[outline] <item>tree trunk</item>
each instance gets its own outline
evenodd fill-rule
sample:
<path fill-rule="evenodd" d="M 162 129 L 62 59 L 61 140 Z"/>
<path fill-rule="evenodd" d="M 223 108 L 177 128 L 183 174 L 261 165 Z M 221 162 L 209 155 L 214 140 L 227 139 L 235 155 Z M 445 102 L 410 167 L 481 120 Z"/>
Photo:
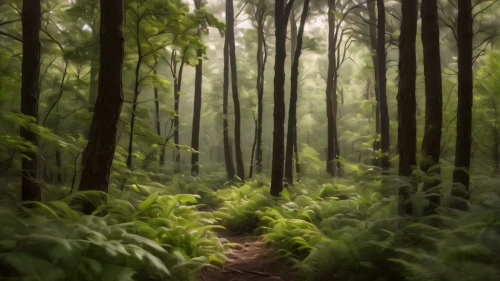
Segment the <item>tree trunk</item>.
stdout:
<path fill-rule="evenodd" d="M 422 153 L 420 161 L 420 169 L 426 174 L 430 167 L 439 163 L 442 122 L 442 85 L 440 55 L 440 46 L 438 16 L 438 9 L 437 0 L 426 0 L 421 3 L 422 33 L 422 38 L 424 58 L 425 92 L 426 98 L 425 125 L 424 136 L 422 146 Z M 429 211 L 440 205 L 440 196 L 433 195 L 429 197 L 430 206 Z M 424 184 L 424 191 L 439 184 L 439 180 L 430 180 Z M 435 171 L 439 174 L 439 169 Z"/>
<path fill-rule="evenodd" d="M 228 179 L 233 179 L 235 172 L 233 163 L 232 150 L 230 144 L 229 136 L 228 117 L 228 103 L 229 81 L 229 41 L 228 36 L 225 36 L 224 49 L 224 62 L 223 93 L 223 127 L 224 149 L 224 153 L 226 172 Z"/>
<path fill-rule="evenodd" d="M 255 126 L 254 133 L 254 141 L 252 146 L 251 155 L 250 167 L 249 174 L 249 179 L 251 179 L 253 175 L 254 162 L 255 158 L 255 153 L 257 138 L 257 121 L 255 118 L 255 114 L 254 117 L 254 122 Z"/>
<path fill-rule="evenodd" d="M 262 134 L 263 114 L 264 76 L 265 66 L 267 59 L 267 49 L 265 41 L 264 32 L 264 26 L 266 10 L 265 7 L 265 0 L 260 0 L 257 14 L 258 28 L 257 66 L 258 67 L 257 80 L 258 108 L 257 118 L 256 157 L 256 173 L 259 174 L 262 172 L 262 163 L 263 159 L 262 154 Z"/>
<path fill-rule="evenodd" d="M 398 103 L 399 128 L 398 131 L 398 151 L 400 156 L 399 165 L 399 175 L 407 177 L 411 176 L 413 168 L 416 164 L 416 99 L 415 95 L 416 73 L 416 46 L 417 18 L 418 14 L 417 5 L 417 0 L 403 0 L 402 5 L 402 18 L 401 31 L 399 43 L 400 54 L 399 59 L 399 74 L 400 80 L 397 99 Z M 405 186 L 400 189 L 399 193 L 403 200 L 400 205 L 400 214 L 411 215 L 412 211 L 411 203 L 407 202 L 413 191 L 409 187 Z"/>
<path fill-rule="evenodd" d="M 296 114 L 298 94 L 299 59 L 300 59 L 303 40 L 302 35 L 303 37 L 304 28 L 308 13 L 310 0 L 305 0 L 301 17 L 299 30 L 297 37 L 297 43 L 293 59 L 291 78 L 291 86 L 289 110 L 288 125 L 286 147 L 285 172 L 285 179 L 288 184 L 293 185 L 294 163 L 294 150 L 296 135 L 296 128 L 297 118 Z"/>
<path fill-rule="evenodd" d="M 284 155 L 284 133 L 285 111 L 284 93 L 285 77 L 286 39 L 286 29 L 288 18 L 288 13 L 285 8 L 292 4 L 294 0 L 290 0 L 286 7 L 285 6 L 285 0 L 275 0 L 275 20 L 276 32 L 275 30 L 276 42 L 275 69 L 274 86 L 274 125 L 273 138 L 271 188 L 270 194 L 277 197 L 283 189 Z"/>
<path fill-rule="evenodd" d="M 458 7 L 457 29 L 458 41 L 458 96 L 457 119 L 457 128 L 455 162 L 455 169 L 453 173 L 453 181 L 454 185 L 452 195 L 464 199 L 459 201 L 452 200 L 451 207 L 459 209 L 467 209 L 467 204 L 466 202 L 469 198 L 469 183 L 470 177 L 469 173 L 471 152 L 471 136 L 473 85 L 472 58 L 473 47 L 472 46 L 473 35 L 472 26 L 473 22 L 471 0 L 458 0 Z"/>
<path fill-rule="evenodd" d="M 104 192 L 108 192 L 109 177 L 116 145 L 116 139 L 117 127 L 122 106 L 123 99 L 122 84 L 122 67 L 124 56 L 124 38 L 123 34 L 124 0 L 101 0 L 100 55 L 101 53 L 98 84 L 98 93 L 95 110 L 92 121 L 89 141 L 83 155 L 83 169 L 79 189 L 82 190 L 99 190 Z"/>
<path fill-rule="evenodd" d="M 228 37 L 230 61 L 231 73 L 231 79 L 232 93 L 234 109 L 235 118 L 234 131 L 235 137 L 234 142 L 237 171 L 238 176 L 243 182 L 245 178 L 244 168 L 241 145 L 241 116 L 239 98 L 239 94 L 237 76 L 237 66 L 235 45 L 234 24 L 234 13 L 233 0 L 226 0 L 226 29 L 227 27 L 226 36 Z"/>
<path fill-rule="evenodd" d="M 154 101 L 155 106 L 156 118 L 156 122 L 155 126 L 156 126 L 157 135 L 161 137 L 162 136 L 161 131 L 160 114 L 160 110 L 159 97 L 158 90 L 155 86 L 153 90 L 154 91 L 154 95 L 155 103 Z M 165 146 L 161 146 L 160 148 L 159 163 L 159 167 L 164 166 L 165 160 Z M 157 75 L 157 72 L 155 68 L 153 71 L 154 75 Z M 175 86 L 175 81 L 174 84 Z M 174 92 L 175 94 L 175 89 Z"/>
<path fill-rule="evenodd" d="M 183 56 L 178 72 L 177 79 L 177 87 L 175 92 L 174 90 L 174 103 L 175 101 L 174 108 L 175 112 L 174 121 L 174 142 L 176 146 L 175 155 L 175 162 L 176 166 L 174 172 L 179 173 L 181 172 L 181 168 L 180 164 L 181 160 L 180 155 L 180 147 L 179 149 L 180 141 L 179 131 L 180 123 L 179 117 L 180 96 L 180 92 L 182 87 L 183 67 L 184 69 L 185 60 Z"/>
<path fill-rule="evenodd" d="M 380 124 L 380 97 L 379 76 L 378 72 L 379 72 L 378 60 L 377 51 L 377 30 L 376 7 L 376 3 L 372 1 L 368 3 L 369 23 L 369 27 L 370 41 L 372 52 L 372 61 L 374 69 L 375 95 L 376 102 L 375 111 L 375 129 L 376 137 L 373 144 L 373 149 L 376 153 L 380 148 L 380 135 L 381 131 Z M 375 156 L 373 163 L 373 165 L 377 166 L 381 166 L 381 161 Z"/>
<path fill-rule="evenodd" d="M 194 150 L 199 151 L 199 140 L 201 117 L 202 93 L 202 80 L 203 62 L 201 58 L 203 54 L 201 49 L 197 49 L 198 64 L 196 65 L 195 82 L 194 104 L 193 113 L 192 133 L 191 146 Z M 191 154 L 191 174 L 196 177 L 199 173 L 199 153 L 196 152 Z M 194 0 L 195 6 L 197 10 L 201 10 L 202 6 L 202 0 Z M 198 28 L 197 36 L 201 39 L 201 28 Z"/>
<path fill-rule="evenodd" d="M 327 133 L 327 152 L 326 157 L 327 167 L 327 171 L 331 176 L 335 176 L 335 168 L 336 148 L 335 150 L 336 140 L 336 105 L 337 101 L 335 85 L 336 69 L 336 43 L 335 6 L 335 0 L 328 0 L 328 26 L 329 30 L 328 35 L 328 68 L 326 93 Z"/>
<path fill-rule="evenodd" d="M 39 82 L 40 56 L 40 43 L 39 34 L 41 26 L 41 21 L 40 0 L 24 0 L 22 11 L 22 32 L 23 38 L 22 77 L 21 100 L 21 113 L 27 116 L 34 118 L 33 122 L 38 125 Z M 38 180 L 38 155 L 34 152 L 25 152 L 26 157 L 22 158 L 22 192 L 21 197 L 23 201 L 41 201 L 41 192 Z M 36 134 L 32 131 L 21 126 L 20 131 L 20 136 L 37 148 L 38 145 L 38 139 Z"/>
<path fill-rule="evenodd" d="M 386 76 L 387 69 L 386 62 L 385 37 L 386 28 L 385 27 L 386 22 L 384 0 L 377 0 L 377 15 L 378 19 L 377 30 L 377 53 L 378 75 L 378 80 L 377 80 L 379 92 L 380 123 L 381 141 L 381 150 L 383 154 L 382 159 L 382 168 L 387 169 L 389 168 L 389 156 L 390 140 L 389 129 L 390 131 L 388 108 L 387 102 L 386 87 L 387 83 Z"/>

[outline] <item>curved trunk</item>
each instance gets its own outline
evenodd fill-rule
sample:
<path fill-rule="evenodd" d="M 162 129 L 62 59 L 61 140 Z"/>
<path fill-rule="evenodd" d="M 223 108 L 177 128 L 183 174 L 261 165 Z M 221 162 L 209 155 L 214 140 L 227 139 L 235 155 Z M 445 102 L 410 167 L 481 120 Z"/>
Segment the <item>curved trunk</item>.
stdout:
<path fill-rule="evenodd" d="M 100 54 L 101 54 L 98 84 L 98 94 L 89 137 L 89 141 L 83 155 L 83 170 L 80 183 L 79 190 L 98 190 L 107 192 L 109 179 L 116 143 L 117 123 L 118 123 L 123 101 L 122 82 L 122 67 L 124 56 L 124 38 L 123 34 L 124 0 L 101 0 L 101 20 L 100 43 Z"/>

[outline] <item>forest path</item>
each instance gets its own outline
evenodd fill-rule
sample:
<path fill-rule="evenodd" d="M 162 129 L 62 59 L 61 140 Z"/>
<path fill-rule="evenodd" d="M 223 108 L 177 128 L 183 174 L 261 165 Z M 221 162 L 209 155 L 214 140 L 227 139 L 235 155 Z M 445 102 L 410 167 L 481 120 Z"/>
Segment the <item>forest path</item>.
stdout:
<path fill-rule="evenodd" d="M 290 281 L 296 279 L 287 272 L 287 266 L 275 258 L 275 250 L 270 242 L 259 240 L 259 238 L 249 234 L 236 234 L 220 233 L 219 236 L 222 239 L 227 239 L 230 243 L 234 244 L 229 251 L 225 253 L 229 260 L 221 269 L 210 267 L 206 268 L 201 275 L 201 281 L 264 281 Z"/>

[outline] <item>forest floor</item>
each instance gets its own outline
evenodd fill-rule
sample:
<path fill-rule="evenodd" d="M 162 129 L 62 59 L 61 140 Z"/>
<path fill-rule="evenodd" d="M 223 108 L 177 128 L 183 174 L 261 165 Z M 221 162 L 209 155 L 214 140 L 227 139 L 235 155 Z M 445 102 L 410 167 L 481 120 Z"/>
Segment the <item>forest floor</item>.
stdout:
<path fill-rule="evenodd" d="M 260 238 L 249 234 L 219 233 L 219 238 L 228 240 L 232 245 L 229 251 L 225 253 L 229 261 L 220 269 L 212 267 L 206 268 L 201 275 L 201 281 L 259 281 L 263 280 L 272 281 L 291 281 L 297 278 L 287 270 L 287 265 L 275 258 L 275 249 L 271 243 L 258 239 Z"/>

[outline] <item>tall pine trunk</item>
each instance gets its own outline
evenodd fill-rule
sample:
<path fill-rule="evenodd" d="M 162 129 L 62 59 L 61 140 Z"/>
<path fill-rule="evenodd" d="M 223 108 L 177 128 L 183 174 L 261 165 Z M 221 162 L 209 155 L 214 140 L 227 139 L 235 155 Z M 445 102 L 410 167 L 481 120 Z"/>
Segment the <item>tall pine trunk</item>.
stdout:
<path fill-rule="evenodd" d="M 202 80 L 203 62 L 201 58 L 203 54 L 201 49 L 197 49 L 198 64 L 196 65 L 195 82 L 194 103 L 193 114 L 192 131 L 191 146 L 194 150 L 199 151 L 199 140 L 201 117 L 202 95 Z M 194 176 L 198 176 L 199 172 L 199 153 L 196 152 L 191 154 L 191 174 Z M 195 6 L 197 10 L 201 10 L 202 6 L 202 0 L 194 0 Z M 201 39 L 201 28 L 198 28 L 197 36 Z"/>
<path fill-rule="evenodd" d="M 294 161 L 294 149 L 295 145 L 297 116 L 296 115 L 298 92 L 299 61 L 301 54 L 303 39 L 304 28 L 308 13 L 310 0 L 305 0 L 301 17 L 300 25 L 297 37 L 297 43 L 292 61 L 291 86 L 289 110 L 286 151 L 285 168 L 285 179 L 289 185 L 293 185 Z"/>
<path fill-rule="evenodd" d="M 266 7 L 265 0 L 260 0 L 257 14 L 258 20 L 257 32 L 258 32 L 257 60 L 258 73 L 257 74 L 257 88 L 258 100 L 256 138 L 256 173 L 259 174 L 262 172 L 262 163 L 263 159 L 262 154 L 262 136 L 263 114 L 264 76 L 265 66 L 267 59 L 267 49 L 265 41 L 264 32 L 264 25 L 265 21 Z"/>
<path fill-rule="evenodd" d="M 235 119 L 234 130 L 235 138 L 234 140 L 235 156 L 238 176 L 243 182 L 245 177 L 244 168 L 241 145 L 241 115 L 239 99 L 239 94 L 237 76 L 237 71 L 236 50 L 234 30 L 234 13 L 233 0 L 226 0 L 226 36 L 228 37 L 229 45 L 230 64 L 231 72 L 231 79 L 232 93 L 234 109 Z"/>
<path fill-rule="evenodd" d="M 109 177 L 116 145 L 116 140 L 117 126 L 122 106 L 123 99 L 122 84 L 122 67 L 124 56 L 124 38 L 123 34 L 124 4 L 124 0 L 101 0 L 100 55 L 101 53 L 98 84 L 98 94 L 89 137 L 89 141 L 83 154 L 83 170 L 79 187 L 80 190 L 99 190 L 104 192 L 108 192 Z"/>
<path fill-rule="evenodd" d="M 451 207 L 459 209 L 467 209 L 467 205 L 470 177 L 469 173 L 471 152 L 471 141 L 473 82 L 472 61 L 473 45 L 472 47 L 473 34 L 472 26 L 473 22 L 471 0 L 458 0 L 458 14 L 457 25 L 458 47 L 458 96 L 457 119 L 456 149 L 455 158 L 455 169 L 453 173 L 453 188 L 452 195 L 464 200 L 452 200 Z"/>
<path fill-rule="evenodd" d="M 442 117 L 442 84 L 441 71 L 439 34 L 438 13 L 438 7 L 437 0 L 426 0 L 421 3 L 422 33 L 422 38 L 424 58 L 425 92 L 426 100 L 424 136 L 422 146 L 422 153 L 420 161 L 420 169 L 426 174 L 430 167 L 439 163 L 439 159 L 441 151 L 440 146 L 441 139 Z M 433 195 L 428 197 L 430 202 L 429 209 L 431 210 L 440 205 L 440 199 L 439 195 Z M 424 184 L 424 190 L 426 191 L 430 188 L 439 184 L 439 180 L 430 180 Z M 440 173 L 439 168 L 434 172 Z"/>
<path fill-rule="evenodd" d="M 233 162 L 232 151 L 230 143 L 229 135 L 228 116 L 228 104 L 229 82 L 229 41 L 228 36 L 225 36 L 224 49 L 224 54 L 223 93 L 223 127 L 224 149 L 224 157 L 225 161 L 226 173 L 229 180 L 233 179 L 235 172 Z"/>
<path fill-rule="evenodd" d="M 21 113 L 27 116 L 34 118 L 34 124 L 38 123 L 39 84 L 40 54 L 40 43 L 39 34 L 41 26 L 41 21 L 40 0 L 24 0 L 22 11 L 22 32 L 23 38 L 22 77 L 21 100 Z M 21 197 L 23 201 L 41 201 L 41 192 L 38 180 L 38 155 L 33 152 L 25 152 L 26 157 L 22 158 L 22 184 Z M 35 147 L 38 147 L 38 139 L 36 134 L 32 131 L 21 126 L 20 131 L 20 136 Z"/>
<path fill-rule="evenodd" d="M 416 75 L 416 43 L 417 21 L 418 12 L 417 5 L 417 0 L 402 0 L 402 16 L 401 31 L 399 43 L 400 56 L 399 57 L 399 66 L 398 70 L 400 79 L 397 99 L 398 103 L 398 111 L 399 121 L 398 136 L 399 168 L 399 175 L 407 177 L 411 176 L 413 168 L 416 164 L 416 99 L 415 95 Z M 410 186 L 405 186 L 400 188 L 399 192 L 401 199 L 400 210 L 400 214 L 411 215 L 412 211 L 411 205 L 408 201 L 413 191 Z"/>

